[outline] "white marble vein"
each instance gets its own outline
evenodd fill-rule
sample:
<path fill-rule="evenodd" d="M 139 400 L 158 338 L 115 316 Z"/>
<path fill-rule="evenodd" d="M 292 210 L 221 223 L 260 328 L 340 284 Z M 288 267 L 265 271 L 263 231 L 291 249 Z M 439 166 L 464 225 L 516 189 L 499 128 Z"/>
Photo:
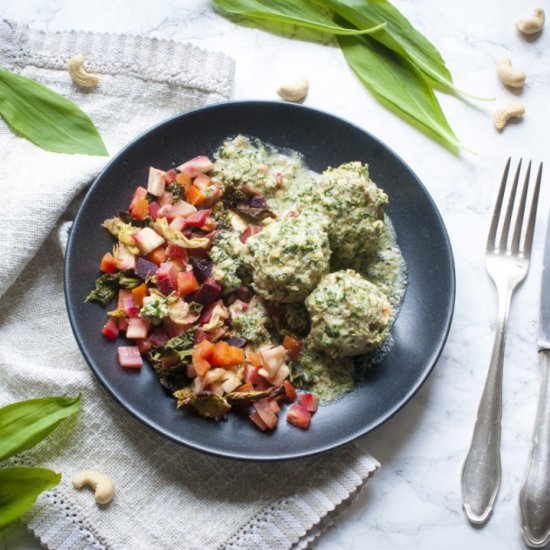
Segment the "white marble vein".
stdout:
<path fill-rule="evenodd" d="M 52 31 L 70 29 L 140 33 L 194 43 L 200 47 L 224 51 L 237 61 L 234 99 L 276 99 L 276 87 L 286 76 L 302 72 L 309 78 L 311 87 L 305 104 L 328 111 L 359 124 L 390 146 L 410 165 L 430 191 L 446 223 L 455 253 L 457 280 L 456 311 L 448 343 L 432 376 L 410 403 L 397 415 L 361 442 L 384 466 L 368 488 L 315 545 L 316 550 L 480 549 L 503 550 L 522 548 L 517 499 L 527 456 L 539 382 L 536 346 L 538 296 L 543 240 L 550 196 L 550 174 L 545 178 L 530 274 L 513 300 L 505 362 L 502 451 L 503 479 L 493 518 L 483 530 L 469 527 L 461 508 L 460 471 L 467 450 L 491 350 L 496 310 L 496 295 L 484 270 L 483 249 L 490 215 L 504 162 L 510 156 L 550 162 L 550 29 L 534 40 L 525 40 L 515 31 L 514 20 L 529 14 L 537 5 L 509 0 L 439 2 L 435 0 L 395 0 L 395 4 L 438 46 L 460 89 L 482 96 L 494 96 L 497 103 L 461 100 L 440 94 L 442 106 L 457 136 L 478 154 L 463 153 L 457 158 L 378 105 L 361 86 L 334 45 L 307 41 L 307 33 L 299 35 L 302 40 L 291 40 L 224 19 L 215 12 L 208 0 L 171 1 L 167 0 L 100 0 L 91 2 L 63 0 L 1 0 L 0 16 L 24 21 L 34 27 Z M 526 105 L 525 120 L 507 127 L 501 135 L 492 128 L 491 116 L 496 104 L 516 97 Z M 508 90 L 496 80 L 495 65 L 501 56 L 507 56 L 528 75 L 526 87 L 519 95 Z M 16 550 L 34 546 L 21 535 L 10 530 L 0 547 Z M 550 16 L 550 1 L 538 1 Z"/>

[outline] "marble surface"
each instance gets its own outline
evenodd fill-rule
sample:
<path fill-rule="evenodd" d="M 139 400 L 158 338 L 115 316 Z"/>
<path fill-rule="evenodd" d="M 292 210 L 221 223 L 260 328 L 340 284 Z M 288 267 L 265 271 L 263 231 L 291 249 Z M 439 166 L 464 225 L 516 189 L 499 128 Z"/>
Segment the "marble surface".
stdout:
<path fill-rule="evenodd" d="M 514 20 L 529 14 L 536 5 L 508 0 L 441 2 L 434 0 L 394 0 L 395 5 L 438 46 L 460 88 L 482 96 L 495 96 L 496 102 L 466 101 L 441 94 L 441 103 L 453 129 L 465 145 L 478 153 L 455 156 L 377 104 L 349 70 L 337 46 L 287 38 L 234 23 L 216 14 L 208 0 L 140 1 L 0 0 L 0 17 L 21 20 L 38 29 L 127 32 L 191 42 L 201 47 L 223 51 L 237 60 L 234 99 L 277 99 L 275 89 L 288 75 L 304 73 L 312 86 L 304 104 L 334 113 L 363 127 L 394 149 L 414 170 L 430 191 L 446 223 L 455 254 L 457 281 L 456 310 L 447 345 L 430 379 L 401 413 L 359 442 L 384 465 L 365 492 L 338 518 L 335 525 L 314 546 L 317 550 L 392 549 L 411 548 L 504 550 L 524 547 L 520 530 L 518 496 L 529 449 L 539 385 L 539 369 L 536 344 L 541 258 L 550 197 L 550 174 L 544 180 L 530 274 L 513 299 L 505 359 L 502 453 L 503 479 L 493 517 L 484 529 L 470 527 L 461 509 L 460 472 L 467 451 L 491 351 L 496 313 L 496 293 L 484 269 L 483 253 L 490 215 L 506 157 L 549 161 L 550 32 L 546 30 L 535 40 L 525 40 L 515 31 Z M 504 88 L 496 78 L 495 65 L 500 57 L 508 56 L 529 75 L 525 89 L 518 95 Z M 492 112 L 498 104 L 510 99 L 520 99 L 526 106 L 525 119 L 499 133 L 492 127 Z M 0 535 L 0 548 L 15 550 L 38 547 L 16 526 Z M 550 14 L 550 1 L 539 2 Z"/>

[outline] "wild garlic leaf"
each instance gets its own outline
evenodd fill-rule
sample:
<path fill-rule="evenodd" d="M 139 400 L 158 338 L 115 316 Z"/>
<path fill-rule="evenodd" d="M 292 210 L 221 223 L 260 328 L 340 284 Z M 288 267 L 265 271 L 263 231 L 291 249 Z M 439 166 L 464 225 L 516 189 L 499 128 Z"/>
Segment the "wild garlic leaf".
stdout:
<path fill-rule="evenodd" d="M 353 29 L 340 26 L 333 21 L 331 14 L 322 10 L 307 0 L 212 0 L 224 12 L 234 15 L 273 22 L 296 25 L 331 34 L 354 35 L 371 33 L 383 28 L 384 24 L 377 24 L 371 28 Z"/>
<path fill-rule="evenodd" d="M 407 18 L 400 13 L 391 3 L 385 0 L 314 0 L 321 6 L 332 10 L 357 28 L 365 28 L 385 22 L 386 26 L 374 34 L 373 38 L 399 55 L 409 60 L 419 69 L 448 92 L 454 93 L 458 91 L 453 82 L 452 76 L 438 50 L 424 35 L 414 28 Z"/>
<path fill-rule="evenodd" d="M 30 449 L 51 433 L 63 420 L 72 415 L 80 408 L 81 396 L 75 397 L 47 397 L 18 402 L 0 408 L 0 462 L 19 452 Z"/>
<path fill-rule="evenodd" d="M 43 468 L 25 467 L 12 467 L 8 468 L 0 469 L 0 529 L 5 527 L 22 516 L 34 503 L 37 497 L 43 492 L 56 486 L 61 479 L 61 475 L 51 470 Z"/>
<path fill-rule="evenodd" d="M 414 125 L 431 137 L 435 137 L 454 150 L 462 146 L 449 125 L 434 93 L 428 82 L 408 61 L 369 37 L 338 37 L 338 41 L 348 63 L 363 84 L 380 103 L 392 110 L 401 117 Z"/>
<path fill-rule="evenodd" d="M 43 149 L 52 152 L 73 154 L 77 153 L 89 155 L 104 156 L 108 154 L 99 132 L 86 114 L 72 102 L 45 86 L 30 79 L 15 74 L 5 69 L 0 69 L 0 114 L 15 134 L 23 137 Z"/>

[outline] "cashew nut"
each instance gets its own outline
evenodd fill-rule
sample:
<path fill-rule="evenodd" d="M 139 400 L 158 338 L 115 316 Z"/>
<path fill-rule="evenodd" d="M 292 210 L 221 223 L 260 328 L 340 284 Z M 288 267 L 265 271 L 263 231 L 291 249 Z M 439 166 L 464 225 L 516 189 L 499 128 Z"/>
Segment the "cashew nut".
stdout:
<path fill-rule="evenodd" d="M 304 76 L 300 76 L 295 79 L 296 80 L 285 82 L 278 88 L 277 92 L 280 97 L 285 100 L 295 102 L 302 100 L 307 94 L 309 89 L 309 84 L 307 78 Z"/>
<path fill-rule="evenodd" d="M 85 486 L 90 486 L 95 492 L 95 500 L 97 504 L 107 504 L 112 500 L 115 489 L 113 482 L 109 476 L 99 470 L 90 469 L 81 472 L 75 475 L 71 482 L 76 489 L 81 489 Z"/>
<path fill-rule="evenodd" d="M 513 88 L 521 88 L 525 85 L 526 76 L 524 72 L 514 68 L 510 59 L 508 58 L 502 58 L 497 65 L 497 74 L 503 84 Z"/>
<path fill-rule="evenodd" d="M 525 112 L 525 108 L 520 102 L 516 101 L 509 101 L 501 106 L 494 112 L 493 119 L 494 126 L 499 130 L 502 130 L 511 118 L 519 118 L 523 116 Z"/>
<path fill-rule="evenodd" d="M 85 88 L 94 88 L 98 86 L 100 82 L 100 76 L 96 74 L 87 72 L 84 67 L 84 57 L 81 55 L 75 55 L 69 59 L 67 67 L 72 80 L 79 86 Z"/>
<path fill-rule="evenodd" d="M 532 16 L 528 18 L 522 19 L 516 21 L 516 27 L 521 33 L 529 35 L 537 33 L 543 28 L 545 20 L 545 14 L 543 8 L 536 8 Z"/>

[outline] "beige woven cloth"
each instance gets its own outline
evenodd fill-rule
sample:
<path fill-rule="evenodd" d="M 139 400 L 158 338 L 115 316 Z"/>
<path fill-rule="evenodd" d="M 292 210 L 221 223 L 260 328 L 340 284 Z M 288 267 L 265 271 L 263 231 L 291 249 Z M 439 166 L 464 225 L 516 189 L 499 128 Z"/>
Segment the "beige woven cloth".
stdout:
<path fill-rule="evenodd" d="M 380 465 L 354 445 L 317 458 L 285 463 L 245 463 L 206 456 L 170 442 L 137 421 L 112 400 L 93 377 L 76 346 L 65 311 L 62 274 L 63 250 L 67 227 L 84 190 L 108 159 L 47 153 L 12 135 L 3 123 L 0 127 L 2 206 L 0 249 L 0 406 L 21 399 L 58 394 L 83 394 L 82 410 L 39 446 L 18 458 L 18 462 L 51 467 L 64 475 L 59 487 L 41 496 L 24 521 L 46 547 L 53 549 L 262 549 L 305 547 L 357 493 Z M 40 81 L 72 99 L 86 111 L 99 128 L 111 155 L 146 128 L 181 111 L 230 98 L 234 64 L 228 57 L 179 43 L 130 36 L 81 33 L 42 33 L 7 21 L 0 23 L 0 65 Z M 76 492 L 69 482 L 74 473 L 93 467 L 109 473 L 116 484 L 116 496 L 108 507 L 97 508 L 89 491 Z M 67 58 L 78 53 L 84 54 L 89 68 L 103 76 L 99 89 L 86 92 L 74 87 L 65 69 Z"/>

